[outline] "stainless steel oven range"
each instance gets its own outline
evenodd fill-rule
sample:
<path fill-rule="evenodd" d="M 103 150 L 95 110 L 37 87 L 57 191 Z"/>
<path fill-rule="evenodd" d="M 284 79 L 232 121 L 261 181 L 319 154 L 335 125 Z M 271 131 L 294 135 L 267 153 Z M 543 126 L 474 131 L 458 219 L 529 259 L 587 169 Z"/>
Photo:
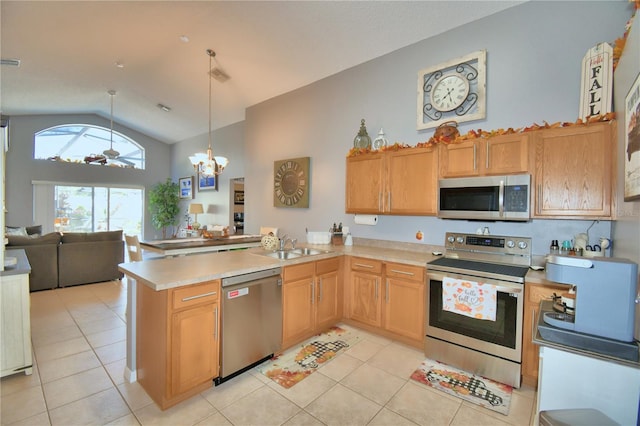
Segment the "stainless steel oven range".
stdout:
<path fill-rule="evenodd" d="M 445 256 L 427 263 L 426 322 L 425 353 L 428 357 L 458 368 L 516 387 L 521 387 L 521 364 L 524 282 L 525 276 L 531 263 L 531 238 L 453 233 L 445 233 Z M 488 316 L 471 312 L 467 306 L 474 305 L 490 311 Z M 461 300 L 463 296 L 467 302 L 473 299 L 469 304 L 455 304 L 450 299 Z M 487 284 L 492 285 L 484 293 L 475 289 L 487 289 Z M 488 295 L 487 300 L 476 296 Z M 491 297 L 495 291 L 495 300 Z"/>

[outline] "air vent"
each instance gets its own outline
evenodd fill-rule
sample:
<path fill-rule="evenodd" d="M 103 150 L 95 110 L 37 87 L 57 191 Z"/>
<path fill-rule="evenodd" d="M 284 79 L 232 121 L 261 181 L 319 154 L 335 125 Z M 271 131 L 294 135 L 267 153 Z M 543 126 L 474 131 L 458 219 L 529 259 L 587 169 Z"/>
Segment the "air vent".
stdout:
<path fill-rule="evenodd" d="M 1 59 L 0 61 L 0 65 L 6 65 L 19 67 L 20 65 L 20 60 L 16 59 Z"/>
<path fill-rule="evenodd" d="M 229 75 L 227 74 L 219 68 L 217 67 L 211 69 L 210 74 L 211 78 L 212 77 L 219 82 L 223 83 L 230 79 Z"/>

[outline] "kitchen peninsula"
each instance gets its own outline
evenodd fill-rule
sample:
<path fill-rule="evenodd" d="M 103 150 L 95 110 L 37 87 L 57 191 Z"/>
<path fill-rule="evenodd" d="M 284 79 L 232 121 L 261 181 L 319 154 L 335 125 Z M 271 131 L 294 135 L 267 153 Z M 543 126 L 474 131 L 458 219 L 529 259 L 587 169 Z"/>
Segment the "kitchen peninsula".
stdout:
<path fill-rule="evenodd" d="M 187 238 L 163 240 L 144 241 L 140 242 L 141 249 L 167 256 L 184 255 L 197 253 L 212 252 L 241 249 L 260 246 L 261 235 L 233 235 L 225 237 L 215 237 L 211 239 L 201 238 Z"/>
<path fill-rule="evenodd" d="M 137 363 L 141 351 L 136 349 L 136 345 L 147 350 L 158 343 L 141 338 L 141 323 L 150 324 L 155 328 L 156 335 L 161 333 L 168 334 L 183 331 L 191 333 L 202 323 L 207 322 L 214 324 L 210 329 L 215 336 L 217 330 L 222 279 L 280 267 L 284 269 L 309 264 L 319 264 L 338 257 L 345 266 L 338 274 L 338 300 L 339 312 L 345 321 L 355 320 L 358 325 L 377 333 L 391 332 L 393 336 L 403 337 L 402 324 L 393 322 L 391 327 L 386 322 L 368 327 L 352 315 L 352 309 L 348 307 L 350 287 L 347 281 L 352 271 L 348 266 L 357 259 L 368 259 L 387 268 L 393 265 L 406 265 L 424 270 L 428 262 L 436 258 L 431 252 L 442 251 L 443 247 L 400 243 L 367 241 L 363 244 L 356 240 L 354 246 L 313 245 L 321 254 L 296 257 L 286 260 L 280 260 L 264 255 L 270 252 L 261 248 L 156 259 L 122 264 L 118 268 L 128 277 L 127 334 L 127 359 L 125 375 L 130 382 L 138 380 L 142 384 L 144 375 L 153 376 Z M 167 355 L 171 350 L 171 338 L 156 348 L 154 354 L 155 358 L 163 360 L 169 372 L 174 365 Z M 206 321 L 191 317 L 191 325 L 176 329 L 175 321 L 182 321 L 187 317 L 186 312 L 201 309 L 199 315 L 207 315 Z M 191 391 L 181 393 L 179 384 L 175 396 L 171 396 L 159 404 L 163 409 L 189 397 Z M 418 328 L 417 338 L 410 335 L 407 339 L 420 348 L 422 344 L 422 326 L 420 321 Z M 177 379 L 173 378 L 159 387 L 172 395 Z M 150 299 L 156 300 L 161 308 L 148 310 L 149 305 L 140 306 Z M 202 343 L 198 336 L 184 336 L 187 341 Z M 200 387 L 213 385 L 211 380 L 197 382 Z M 424 302 L 416 299 L 417 309 L 424 309 Z M 149 313 L 158 317 L 157 321 L 147 319 Z M 284 292 L 288 283 L 285 271 Z M 383 319 L 392 314 L 390 310 L 387 314 L 381 314 Z M 300 280 L 292 280 L 293 286 Z M 530 271 L 534 276 L 540 273 Z M 196 386 L 194 390 L 203 391 Z"/>

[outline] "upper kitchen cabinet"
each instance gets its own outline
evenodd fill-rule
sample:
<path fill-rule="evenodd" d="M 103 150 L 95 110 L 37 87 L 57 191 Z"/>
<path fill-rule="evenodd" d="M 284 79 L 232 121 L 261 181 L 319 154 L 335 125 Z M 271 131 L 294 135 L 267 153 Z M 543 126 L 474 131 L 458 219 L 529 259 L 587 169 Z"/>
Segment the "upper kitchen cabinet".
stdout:
<path fill-rule="evenodd" d="M 459 143 L 441 144 L 439 150 L 440 178 L 467 177 L 473 176 L 515 174 L 528 172 L 529 134 L 516 133 L 487 138 L 480 138 Z"/>
<path fill-rule="evenodd" d="M 437 148 L 430 147 L 426 148 L 408 148 L 381 153 L 365 154 L 347 158 L 346 175 L 346 213 L 351 213 L 403 215 L 435 215 L 437 206 Z"/>
<path fill-rule="evenodd" d="M 616 126 L 615 121 L 543 130 L 532 133 L 535 164 L 533 191 L 533 218 L 561 218 L 565 217 L 594 219 L 611 217 L 612 191 L 612 156 L 615 151 Z"/>

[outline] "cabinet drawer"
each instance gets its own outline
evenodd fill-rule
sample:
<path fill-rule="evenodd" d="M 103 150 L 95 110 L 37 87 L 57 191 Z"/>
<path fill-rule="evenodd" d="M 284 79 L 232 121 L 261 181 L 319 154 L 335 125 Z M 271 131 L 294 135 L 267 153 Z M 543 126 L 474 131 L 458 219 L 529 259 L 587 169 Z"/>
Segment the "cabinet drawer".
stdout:
<path fill-rule="evenodd" d="M 387 277 L 393 277 L 408 280 L 420 282 L 424 282 L 425 267 L 404 264 L 394 263 L 385 263 L 385 273 Z"/>
<path fill-rule="evenodd" d="M 529 296 L 528 301 L 537 305 L 543 300 L 550 300 L 554 292 L 559 295 L 561 292 L 568 291 L 569 287 L 568 286 L 548 285 L 543 285 L 525 284 L 529 287 L 528 290 Z"/>
<path fill-rule="evenodd" d="M 308 277 L 313 277 L 315 270 L 315 262 L 306 262 L 308 263 L 297 264 L 299 265 L 286 266 L 283 271 L 283 278 L 285 282 L 293 281 Z"/>
<path fill-rule="evenodd" d="M 365 258 L 357 257 L 351 257 L 351 270 L 356 271 L 364 271 L 372 273 L 380 274 L 382 270 L 382 262 L 377 260 Z"/>
<path fill-rule="evenodd" d="M 321 275 L 332 272 L 338 271 L 340 267 L 340 260 L 339 256 L 334 258 L 320 260 L 316 262 L 316 275 Z"/>
<path fill-rule="evenodd" d="M 172 308 L 175 310 L 184 308 L 204 303 L 214 302 L 214 301 L 218 300 L 220 291 L 220 280 L 175 289 L 172 292 Z"/>

